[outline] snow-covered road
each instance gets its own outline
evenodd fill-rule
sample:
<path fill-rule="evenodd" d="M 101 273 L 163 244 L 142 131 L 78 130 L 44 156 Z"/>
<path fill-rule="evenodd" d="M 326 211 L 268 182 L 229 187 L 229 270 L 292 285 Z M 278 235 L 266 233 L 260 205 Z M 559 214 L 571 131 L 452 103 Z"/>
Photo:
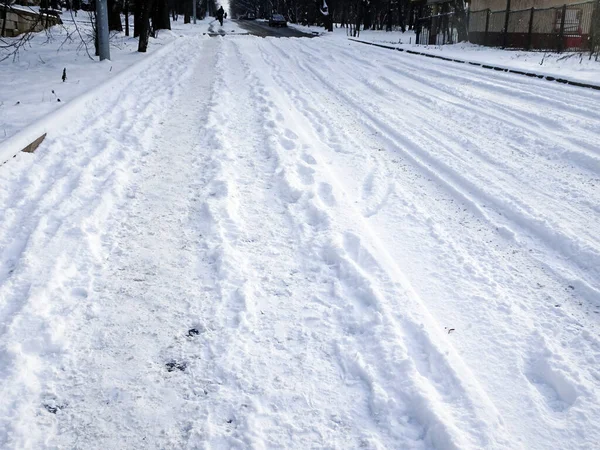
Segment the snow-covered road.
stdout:
<path fill-rule="evenodd" d="M 594 448 L 600 440 L 600 313 L 600 93 L 393 52 L 334 39 L 209 38 L 189 36 L 180 39 L 152 70 L 128 75 L 91 110 L 49 136 L 35 155 L 23 154 L 0 168 L 0 448 L 247 448 L 500 449 Z"/>

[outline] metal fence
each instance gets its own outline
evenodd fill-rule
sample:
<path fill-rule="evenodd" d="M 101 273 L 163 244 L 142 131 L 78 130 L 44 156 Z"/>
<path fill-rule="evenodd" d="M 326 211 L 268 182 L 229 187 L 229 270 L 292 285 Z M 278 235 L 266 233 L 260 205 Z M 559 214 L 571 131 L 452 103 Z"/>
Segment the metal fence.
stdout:
<path fill-rule="evenodd" d="M 418 19 L 416 25 L 416 44 L 437 45 L 452 44 L 457 42 L 458 38 L 458 33 L 456 27 L 455 18 L 453 13 L 445 13 L 443 14 L 435 15 Z"/>
<path fill-rule="evenodd" d="M 571 50 L 591 50 L 600 36 L 593 36 L 594 22 L 600 22 L 600 0 L 586 2 L 549 8 L 533 8 L 515 11 L 498 11 L 485 10 L 468 12 L 468 41 L 480 45 L 509 48 L 558 51 Z M 417 44 L 441 45 L 455 43 L 457 39 L 456 23 L 453 12 L 439 15 L 422 18 L 417 22 Z"/>

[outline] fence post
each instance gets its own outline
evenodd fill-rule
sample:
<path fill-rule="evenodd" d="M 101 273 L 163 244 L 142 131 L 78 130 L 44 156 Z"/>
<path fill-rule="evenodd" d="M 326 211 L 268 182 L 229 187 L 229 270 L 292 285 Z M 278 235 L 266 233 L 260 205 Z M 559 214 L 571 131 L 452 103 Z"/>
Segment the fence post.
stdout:
<path fill-rule="evenodd" d="M 559 35 L 558 48 L 558 52 L 562 52 L 564 49 L 564 29 L 566 14 L 567 6 L 565 3 L 562 8 L 561 20 L 560 27 Z"/>
<path fill-rule="evenodd" d="M 470 35 L 470 19 L 471 11 L 470 7 L 467 11 L 466 29 L 467 31 L 467 42 L 470 42 L 469 33 Z"/>
<path fill-rule="evenodd" d="M 589 45 L 591 53 L 590 58 L 597 50 L 600 54 L 600 0 L 596 0 L 596 1 L 592 10 L 590 29 Z"/>
<path fill-rule="evenodd" d="M 505 21 L 504 29 L 503 44 L 503 48 L 506 48 L 508 40 L 508 28 L 510 16 L 511 0 L 507 0 L 506 14 Z"/>
<path fill-rule="evenodd" d="M 489 23 L 490 13 L 490 9 L 488 8 L 486 12 L 486 21 L 485 30 L 483 46 L 487 46 L 488 38 Z"/>
<path fill-rule="evenodd" d="M 535 8 L 533 6 L 531 9 L 528 31 L 527 50 L 530 50 L 532 45 L 532 36 L 533 24 Z"/>

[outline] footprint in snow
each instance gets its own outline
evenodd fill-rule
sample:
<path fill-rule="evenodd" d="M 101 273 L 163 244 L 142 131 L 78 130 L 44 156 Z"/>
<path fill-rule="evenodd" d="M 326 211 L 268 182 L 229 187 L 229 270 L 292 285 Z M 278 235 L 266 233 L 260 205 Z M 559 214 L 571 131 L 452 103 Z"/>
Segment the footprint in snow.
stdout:
<path fill-rule="evenodd" d="M 295 140 L 298 139 L 298 135 L 291 130 L 289 129 L 285 129 L 284 136 L 285 134 L 285 137 L 291 140 Z"/>
<path fill-rule="evenodd" d="M 331 185 L 327 183 L 319 183 L 318 193 L 319 197 L 327 206 L 331 207 L 335 205 L 336 201 L 335 197 L 333 193 L 333 189 Z"/>
<path fill-rule="evenodd" d="M 297 172 L 300 179 L 303 184 L 308 185 L 314 183 L 314 179 L 313 175 L 315 171 L 314 169 L 308 166 L 305 166 L 301 164 L 297 164 Z"/>
<path fill-rule="evenodd" d="M 310 165 L 314 165 L 317 163 L 314 157 L 307 153 L 304 153 L 302 156 L 302 160 L 306 163 Z"/>
<path fill-rule="evenodd" d="M 294 141 L 286 138 L 285 137 L 281 137 L 280 140 L 282 147 L 289 151 L 294 150 L 296 147 L 296 145 Z"/>
<path fill-rule="evenodd" d="M 187 368 L 187 363 L 185 362 L 179 362 L 174 360 L 169 362 L 165 365 L 166 367 L 168 372 L 172 372 L 176 370 L 183 371 Z"/>

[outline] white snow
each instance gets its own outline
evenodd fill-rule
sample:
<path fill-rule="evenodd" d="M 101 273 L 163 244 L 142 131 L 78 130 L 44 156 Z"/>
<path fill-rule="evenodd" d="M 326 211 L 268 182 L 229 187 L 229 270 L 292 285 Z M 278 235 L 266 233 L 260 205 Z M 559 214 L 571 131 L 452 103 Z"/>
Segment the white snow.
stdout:
<path fill-rule="evenodd" d="M 112 33 L 111 38 L 111 60 L 98 64 L 94 51 L 89 14 L 81 10 L 75 18 L 70 12 L 63 11 L 62 18 L 64 25 L 51 27 L 47 32 L 36 33 L 28 45 L 22 48 L 17 55 L 0 62 L 0 143 L 26 127 L 45 117 L 50 118 L 54 125 L 64 113 L 53 116 L 49 114 L 62 108 L 72 100 L 117 77 L 122 71 L 143 60 L 150 58 L 154 52 L 164 49 L 176 38 L 189 34 L 215 33 L 236 34 L 247 34 L 234 22 L 226 20 L 222 28 L 214 18 L 208 18 L 193 24 L 183 25 L 183 16 L 177 21 L 172 21 L 172 30 L 160 30 L 156 39 L 151 38 L 147 54 L 137 53 L 138 39 L 133 37 L 133 17 L 130 18 L 131 36 L 127 37 L 122 33 Z M 62 81 L 63 69 L 66 69 L 67 81 Z M 5 38 L 7 42 L 16 41 L 18 38 Z M 0 53 L 1 60 L 7 53 Z M 0 154 L 0 164 L 4 160 Z"/>
<path fill-rule="evenodd" d="M 411 32 L 400 36 L 397 41 L 395 37 L 389 38 L 382 32 L 361 33 L 359 39 L 364 41 L 392 45 L 399 48 L 481 64 L 535 73 L 539 75 L 563 78 L 584 83 L 589 83 L 600 86 L 600 60 L 586 52 L 569 52 L 559 53 L 535 51 L 511 50 L 506 50 L 465 43 L 438 46 L 424 45 L 415 45 L 415 35 Z"/>
<path fill-rule="evenodd" d="M 568 86 L 356 44 L 334 36 L 311 39 L 208 37 L 200 26 L 121 74 L 83 102 L 72 102 L 70 118 L 53 128 L 35 154 L 20 154 L 0 168 L 0 448 L 154 448 L 591 449 L 600 441 L 600 342 L 597 325 L 600 318 L 600 92 Z"/>
<path fill-rule="evenodd" d="M 537 51 L 507 50 L 465 43 L 449 45 L 415 45 L 416 37 L 414 31 L 408 30 L 403 33 L 399 30 L 388 32 L 376 30 L 361 30 L 359 36 L 355 38 L 361 41 L 385 45 L 407 50 L 470 62 L 523 71 L 558 78 L 563 78 L 584 83 L 594 84 L 600 87 L 600 60 L 586 52 L 570 52 L 558 53 Z M 334 28 L 334 33 L 326 33 L 322 27 L 310 27 L 290 24 L 290 26 L 306 32 L 315 32 L 332 39 L 346 40 L 350 36 L 347 28 Z"/>

